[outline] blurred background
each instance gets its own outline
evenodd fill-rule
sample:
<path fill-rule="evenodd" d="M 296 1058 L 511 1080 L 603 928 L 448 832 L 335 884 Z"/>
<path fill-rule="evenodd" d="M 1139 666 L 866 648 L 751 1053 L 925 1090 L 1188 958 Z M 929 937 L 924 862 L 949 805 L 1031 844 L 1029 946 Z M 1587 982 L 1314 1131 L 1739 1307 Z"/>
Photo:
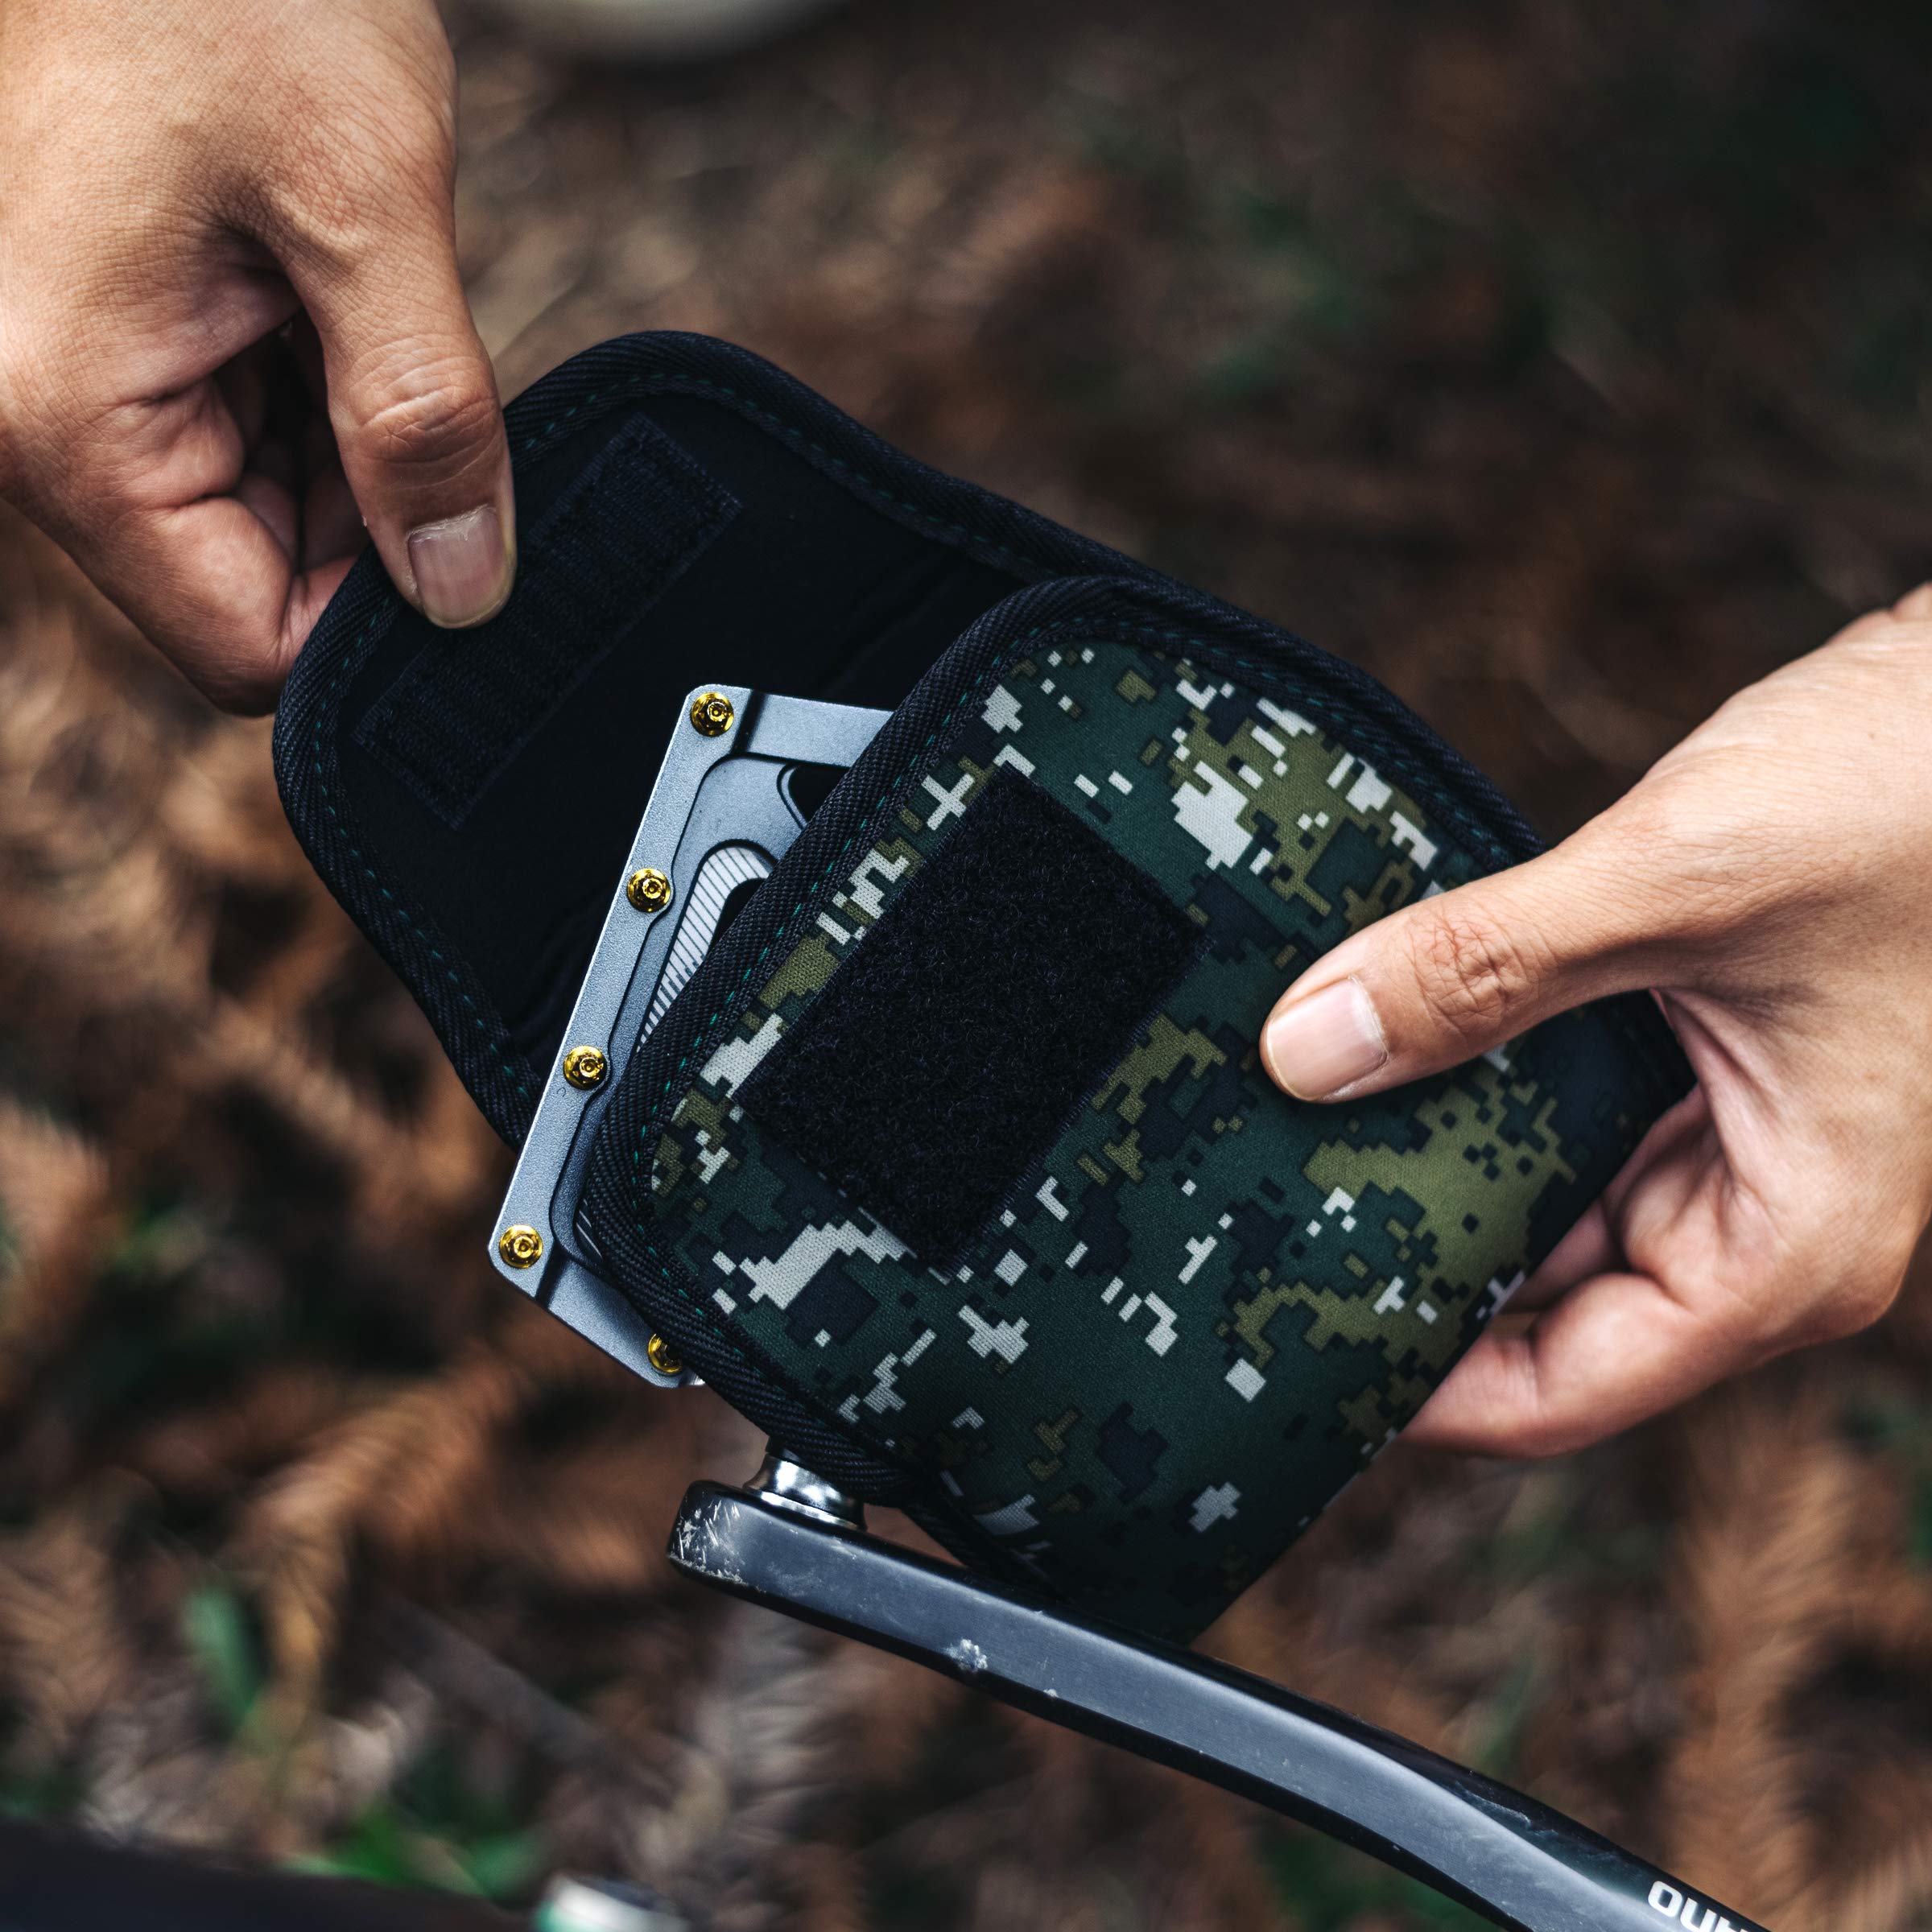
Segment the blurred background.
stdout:
<path fill-rule="evenodd" d="M 508 394 L 581 346 L 644 325 L 709 330 L 760 349 L 913 452 L 1208 586 L 1368 667 L 1502 782 L 1553 836 L 1602 806 L 1727 694 L 1932 573 L 1932 14 L 1915 6 L 1750 0 L 1286 7 L 1259 0 L 982 0 L 953 8 L 857 0 L 728 60 L 670 66 L 566 51 L 525 19 L 464 3 L 452 14 L 463 76 L 460 233 L 477 315 Z M 499 1287 L 482 1251 L 507 1165 L 408 1002 L 309 874 L 280 821 L 263 724 L 212 716 L 31 532 L 3 521 L 0 548 L 0 1808 L 211 1854 L 526 1901 L 559 1864 L 635 1874 L 708 1901 L 733 1928 L 1253 1928 L 1371 1932 L 1473 1921 L 1349 1852 L 901 1666 L 674 1583 L 660 1550 L 684 1484 L 752 1467 L 752 1434 L 708 1394 L 650 1393 Z M 1598 1451 L 1546 1466 L 1477 1466 L 1396 1451 L 1209 1635 L 1207 1647 L 1506 1777 L 1785 1932 L 1932 1924 L 1932 1309 L 1917 1286 L 1874 1334 L 1781 1364 Z M 1830 848 L 1794 798 L 1791 836 Z"/>

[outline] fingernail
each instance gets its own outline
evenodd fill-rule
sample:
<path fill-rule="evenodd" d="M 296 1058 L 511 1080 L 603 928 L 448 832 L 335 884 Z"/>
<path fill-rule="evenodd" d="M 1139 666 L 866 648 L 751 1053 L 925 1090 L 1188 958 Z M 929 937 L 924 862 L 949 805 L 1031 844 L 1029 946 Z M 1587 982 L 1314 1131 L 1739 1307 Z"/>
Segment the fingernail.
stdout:
<path fill-rule="evenodd" d="M 1282 1009 L 1265 1024 L 1261 1051 L 1274 1080 L 1299 1099 L 1323 1100 L 1376 1072 L 1389 1058 L 1382 1030 L 1368 995 L 1357 981 L 1352 978 L 1329 985 Z"/>
<path fill-rule="evenodd" d="M 507 599 L 511 583 L 506 548 L 497 511 L 487 505 L 470 513 L 418 528 L 407 536 L 407 551 L 422 608 L 432 621 L 448 629 L 476 625 L 494 615 Z"/>

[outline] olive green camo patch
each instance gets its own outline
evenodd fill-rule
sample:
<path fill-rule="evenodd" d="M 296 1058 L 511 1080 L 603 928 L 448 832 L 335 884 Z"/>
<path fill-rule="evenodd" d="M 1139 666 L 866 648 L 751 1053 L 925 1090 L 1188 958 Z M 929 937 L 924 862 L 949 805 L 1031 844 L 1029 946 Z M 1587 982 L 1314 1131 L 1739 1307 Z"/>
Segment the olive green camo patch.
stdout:
<path fill-rule="evenodd" d="M 1148 648 L 1100 639 L 1065 642 L 1005 667 L 918 772 L 886 836 L 874 837 L 699 1070 L 649 1150 L 656 1242 L 674 1250 L 716 1316 L 857 1434 L 935 1480 L 981 1529 L 1063 1594 L 1119 1622 L 1189 1635 L 1208 1622 L 1401 1429 L 1509 1293 L 1607 1182 L 1645 1124 L 1604 1096 L 1627 1090 L 1624 1042 L 1604 1015 L 1586 1010 L 1441 1078 L 1342 1107 L 1297 1104 L 1266 1080 L 1255 1042 L 1274 998 L 1307 964 L 1390 910 L 1488 869 L 1410 795 L 1294 709 Z M 1202 928 L 1202 950 L 965 1254 L 943 1275 L 920 1265 L 898 1237 L 760 1131 L 739 1101 L 741 1087 L 967 816 L 1003 765 L 1091 823 Z"/>

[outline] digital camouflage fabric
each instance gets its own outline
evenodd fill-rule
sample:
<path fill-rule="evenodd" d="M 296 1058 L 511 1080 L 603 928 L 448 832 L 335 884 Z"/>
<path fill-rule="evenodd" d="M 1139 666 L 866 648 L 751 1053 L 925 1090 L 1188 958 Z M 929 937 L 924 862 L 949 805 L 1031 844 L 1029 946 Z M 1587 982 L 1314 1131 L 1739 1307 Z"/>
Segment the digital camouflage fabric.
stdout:
<path fill-rule="evenodd" d="M 1627 1015 L 1587 1009 L 1442 1078 L 1340 1108 L 1298 1104 L 1266 1080 L 1255 1042 L 1274 999 L 1311 960 L 1391 910 L 1486 869 L 1444 823 L 1308 716 L 1179 656 L 1073 629 L 988 668 L 804 930 L 785 930 L 731 1029 L 646 1121 L 634 1154 L 634 1212 L 725 1335 L 761 1354 L 818 1409 L 937 1486 L 934 1492 L 1059 1593 L 1117 1622 L 1183 1637 L 1202 1629 L 1395 1436 L 1521 1278 L 1608 1180 L 1667 1098 L 1654 1074 L 1633 1078 Z M 1200 950 L 963 1256 L 939 1273 L 760 1128 L 741 1096 L 748 1079 L 953 837 L 1004 766 L 1084 818 L 1199 927 Z"/>

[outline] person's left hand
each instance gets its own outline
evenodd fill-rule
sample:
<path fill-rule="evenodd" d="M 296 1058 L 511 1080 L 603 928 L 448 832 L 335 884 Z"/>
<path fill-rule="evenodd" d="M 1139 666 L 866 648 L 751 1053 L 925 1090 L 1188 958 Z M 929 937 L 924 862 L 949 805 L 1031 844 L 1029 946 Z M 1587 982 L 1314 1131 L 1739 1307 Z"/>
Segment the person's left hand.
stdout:
<path fill-rule="evenodd" d="M 270 708 L 309 630 L 371 540 L 398 591 L 436 625 L 464 628 L 493 616 L 510 595 L 515 566 L 514 481 L 494 375 L 463 292 L 454 238 L 455 61 L 432 0 L 142 0 L 138 6 L 68 0 L 0 0 L 0 493 L 48 532 L 196 687 L 226 709 Z"/>

